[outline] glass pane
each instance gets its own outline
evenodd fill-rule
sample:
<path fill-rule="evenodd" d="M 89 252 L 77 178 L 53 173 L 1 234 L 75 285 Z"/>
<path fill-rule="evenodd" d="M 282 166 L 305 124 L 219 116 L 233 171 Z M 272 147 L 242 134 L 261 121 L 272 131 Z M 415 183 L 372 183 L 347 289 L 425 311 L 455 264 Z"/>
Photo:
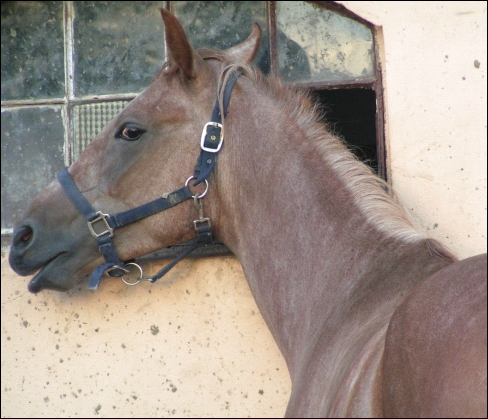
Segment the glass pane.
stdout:
<path fill-rule="evenodd" d="M 80 105 L 74 106 L 71 112 L 74 142 L 72 156 L 74 161 L 78 158 L 81 153 L 88 145 L 116 115 L 118 115 L 130 101 L 115 101 L 111 102 L 106 102 Z"/>
<path fill-rule="evenodd" d="M 64 66 L 63 23 L 63 2 L 51 1 L 34 1 L 24 2 L 17 1 L 13 2 L 1 2 L 1 37 L 2 41 L 1 54 L 1 92 L 2 100 L 11 100 L 64 97 Z"/>
<path fill-rule="evenodd" d="M 373 76 L 373 40 L 371 31 L 367 26 L 348 18 L 303 1 L 278 1 L 277 9 L 279 70 L 282 78 L 287 81 L 338 81 L 369 78 Z"/>
<path fill-rule="evenodd" d="M 254 63 L 265 73 L 269 72 L 268 44 L 266 19 L 265 14 L 265 2 L 257 1 L 174 1 L 173 8 L 175 15 L 182 23 L 191 43 L 196 49 L 204 47 L 215 48 L 223 50 L 235 45 L 247 38 L 251 32 L 253 23 L 258 23 L 262 31 L 262 37 L 260 49 Z"/>
<path fill-rule="evenodd" d="M 74 3 L 75 12 L 74 27 L 75 96 L 123 93 L 138 93 L 149 85 L 154 74 L 160 69 L 165 60 L 164 27 L 159 9 L 164 7 L 165 2 L 147 1 L 130 2 L 126 1 L 84 1 Z"/>
<path fill-rule="evenodd" d="M 62 114 L 62 107 L 32 107 L 3 111 L 1 118 L 1 181 L 2 185 L 1 194 L 1 228 L 12 228 L 15 221 L 20 216 L 28 203 L 46 186 L 55 178 L 56 173 L 64 167 L 64 128 Z"/>

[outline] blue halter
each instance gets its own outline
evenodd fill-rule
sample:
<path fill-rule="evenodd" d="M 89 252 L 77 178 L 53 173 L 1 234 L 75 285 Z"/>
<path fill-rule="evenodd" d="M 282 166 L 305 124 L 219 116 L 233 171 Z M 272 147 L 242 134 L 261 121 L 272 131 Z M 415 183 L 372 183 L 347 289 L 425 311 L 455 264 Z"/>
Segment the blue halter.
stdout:
<path fill-rule="evenodd" d="M 191 198 L 198 199 L 204 196 L 195 196 L 188 185 L 190 179 L 195 179 L 193 187 L 203 182 L 208 184 L 207 178 L 212 171 L 216 161 L 216 156 L 223 144 L 222 120 L 217 99 L 212 113 L 211 121 L 205 124 L 201 138 L 201 151 L 192 177 L 188 179 L 185 186 L 157 199 L 127 211 L 111 215 L 96 211 L 79 190 L 66 167 L 57 174 L 57 178 L 70 200 L 87 221 L 90 234 L 97 240 L 99 250 L 105 258 L 105 262 L 96 268 L 91 275 L 88 288 L 97 290 L 102 277 L 106 273 L 114 277 L 121 277 L 128 271 L 120 260 L 112 241 L 114 230 L 165 210 Z M 153 282 L 165 275 L 172 267 L 198 247 L 208 244 L 213 242 L 209 219 L 203 217 L 201 212 L 200 219 L 194 222 L 197 238 L 187 243 L 192 245 L 188 248 L 173 261 L 153 276 L 142 278 Z M 223 105 L 224 117 L 227 113 L 231 93 L 237 79 L 241 74 L 240 70 L 230 76 L 225 87 L 223 95 Z"/>

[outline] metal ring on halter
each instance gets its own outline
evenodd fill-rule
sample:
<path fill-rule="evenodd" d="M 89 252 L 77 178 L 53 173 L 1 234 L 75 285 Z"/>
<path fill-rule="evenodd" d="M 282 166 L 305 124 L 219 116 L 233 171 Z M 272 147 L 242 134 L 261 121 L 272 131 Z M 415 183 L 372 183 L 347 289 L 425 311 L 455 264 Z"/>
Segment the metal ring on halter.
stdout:
<path fill-rule="evenodd" d="M 209 186 L 207 179 L 204 179 L 205 183 L 205 189 L 203 193 L 199 195 L 193 195 L 192 198 L 202 199 L 207 193 Z M 188 186 L 188 184 L 192 179 L 196 179 L 196 176 L 190 176 L 185 183 L 185 186 Z"/>
<path fill-rule="evenodd" d="M 132 262 L 130 262 L 124 265 L 124 269 L 130 265 L 136 266 L 139 270 L 140 271 L 140 275 L 136 282 L 129 282 L 125 280 L 123 274 L 121 277 L 122 281 L 127 285 L 131 286 L 136 285 L 139 283 L 143 276 L 143 271 L 141 267 L 137 264 Z M 128 272 L 130 271 L 128 270 L 127 270 Z"/>

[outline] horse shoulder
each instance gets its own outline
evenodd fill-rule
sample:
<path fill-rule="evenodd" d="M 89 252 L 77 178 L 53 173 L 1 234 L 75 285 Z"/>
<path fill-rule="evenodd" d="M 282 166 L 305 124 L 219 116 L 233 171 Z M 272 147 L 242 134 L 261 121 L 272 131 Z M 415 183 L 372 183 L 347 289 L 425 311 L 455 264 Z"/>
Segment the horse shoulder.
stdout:
<path fill-rule="evenodd" d="M 447 266 L 418 284 L 394 313 L 386 337 L 383 368 L 383 404 L 385 417 L 400 416 L 406 417 L 419 416 L 450 417 L 454 416 L 487 417 L 487 317 L 487 254 L 466 259 Z"/>

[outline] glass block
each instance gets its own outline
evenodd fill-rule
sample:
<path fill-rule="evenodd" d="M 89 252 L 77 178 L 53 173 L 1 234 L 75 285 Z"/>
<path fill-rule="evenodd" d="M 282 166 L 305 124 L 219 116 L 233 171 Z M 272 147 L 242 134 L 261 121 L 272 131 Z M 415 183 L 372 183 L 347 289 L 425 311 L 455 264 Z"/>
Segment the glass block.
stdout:
<path fill-rule="evenodd" d="M 1 2 L 1 37 L 2 41 L 1 54 L 1 94 L 2 100 L 38 99 L 63 97 L 65 92 L 64 79 L 63 10 L 63 2 L 53 1 L 46 1 L 24 2 L 17 1 L 13 2 Z"/>
<path fill-rule="evenodd" d="M 367 79 L 373 77 L 373 38 L 371 30 L 366 26 L 356 21 L 304 1 L 277 1 L 278 52 L 280 77 L 288 82 L 345 81 Z"/>
<path fill-rule="evenodd" d="M 268 40 L 265 9 L 265 1 L 174 1 L 173 6 L 173 11 L 182 24 L 192 45 L 196 48 L 215 48 L 223 50 L 233 46 L 246 39 L 251 32 L 253 23 L 258 23 L 262 31 L 261 43 L 255 63 L 265 74 L 269 72 Z"/>
<path fill-rule="evenodd" d="M 72 149 L 72 158 L 74 162 L 88 145 L 114 117 L 118 115 L 130 101 L 113 101 L 79 105 L 73 107 L 71 111 L 72 130 L 74 141 Z"/>
<path fill-rule="evenodd" d="M 51 107 L 29 107 L 2 111 L 1 122 L 1 229 L 7 229 L 12 228 L 15 222 L 32 199 L 46 186 L 55 179 L 56 173 L 64 167 L 64 126 L 61 106 L 53 106 Z"/>
<path fill-rule="evenodd" d="M 165 59 L 164 27 L 159 9 L 164 7 L 166 2 L 146 1 L 131 2 L 127 1 L 84 1 L 82 2 L 73 2 L 75 10 L 74 29 L 74 86 L 75 96 L 127 93 L 138 93 L 149 85 L 154 74 L 161 69 Z"/>

